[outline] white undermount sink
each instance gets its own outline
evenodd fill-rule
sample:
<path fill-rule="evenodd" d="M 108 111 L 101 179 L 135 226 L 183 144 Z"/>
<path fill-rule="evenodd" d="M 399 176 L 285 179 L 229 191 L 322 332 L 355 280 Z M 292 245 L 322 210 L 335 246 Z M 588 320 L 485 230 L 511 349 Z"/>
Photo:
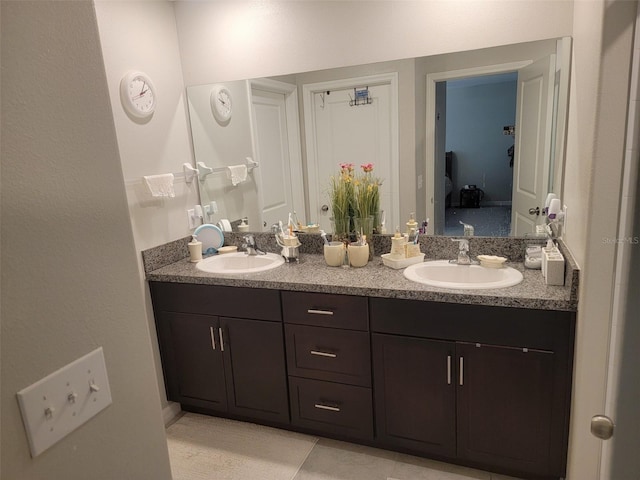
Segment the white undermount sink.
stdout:
<path fill-rule="evenodd" d="M 264 255 L 248 255 L 244 252 L 237 252 L 235 253 L 219 254 L 207 258 L 197 263 L 196 267 L 203 272 L 223 274 L 241 274 L 256 273 L 272 269 L 278 267 L 284 263 L 284 258 L 280 255 L 272 253 L 268 253 Z"/>
<path fill-rule="evenodd" d="M 522 273 L 511 267 L 489 268 L 478 265 L 460 265 L 451 263 L 447 260 L 435 260 L 411 265 L 404 270 L 404 276 L 412 281 L 436 287 L 456 289 L 490 289 L 510 287 L 519 284 L 523 279 Z"/>

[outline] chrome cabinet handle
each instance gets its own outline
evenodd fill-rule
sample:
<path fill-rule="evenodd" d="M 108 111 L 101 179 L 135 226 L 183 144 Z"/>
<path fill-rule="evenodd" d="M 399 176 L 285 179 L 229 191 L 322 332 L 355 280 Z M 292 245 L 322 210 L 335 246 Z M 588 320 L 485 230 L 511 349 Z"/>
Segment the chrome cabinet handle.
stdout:
<path fill-rule="evenodd" d="M 450 385 L 451 385 L 451 361 L 452 359 L 451 355 L 448 355 L 447 358 L 447 384 Z"/>
<path fill-rule="evenodd" d="M 221 327 L 217 330 L 219 330 L 220 344 L 220 348 L 223 353 L 224 351 L 224 344 L 223 331 Z"/>
<path fill-rule="evenodd" d="M 337 354 L 326 352 L 312 350 L 309 352 L 313 355 L 319 356 L 332 358 L 336 358 L 337 356 Z"/>
<path fill-rule="evenodd" d="M 327 410 L 335 412 L 340 412 L 340 408 L 337 407 L 320 404 L 315 404 L 314 407 L 320 409 Z"/>
<path fill-rule="evenodd" d="M 463 386 L 464 374 L 463 375 L 464 364 L 464 360 L 462 356 L 460 358 L 459 378 L 459 385 L 462 386 Z"/>
<path fill-rule="evenodd" d="M 214 331 L 214 327 L 210 327 L 210 332 L 212 348 L 214 351 L 216 350 L 215 335 Z"/>
<path fill-rule="evenodd" d="M 315 309 L 309 309 L 306 311 L 310 314 L 329 315 L 334 315 L 334 311 Z"/>

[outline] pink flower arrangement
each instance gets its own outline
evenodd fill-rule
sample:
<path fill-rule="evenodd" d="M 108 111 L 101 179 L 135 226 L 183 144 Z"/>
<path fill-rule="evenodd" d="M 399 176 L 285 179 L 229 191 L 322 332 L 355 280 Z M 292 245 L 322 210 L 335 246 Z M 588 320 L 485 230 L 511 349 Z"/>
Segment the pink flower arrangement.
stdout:
<path fill-rule="evenodd" d="M 354 203 L 354 209 L 357 216 L 361 218 L 365 218 L 377 215 L 379 208 L 379 187 L 381 183 L 378 178 L 374 177 L 372 174 L 374 167 L 372 163 L 361 164 L 363 173 L 357 176 L 355 182 L 356 183 Z"/>
<path fill-rule="evenodd" d="M 351 172 L 354 170 L 354 164 L 352 163 L 342 163 L 341 162 L 340 167 L 342 171 Z"/>
<path fill-rule="evenodd" d="M 347 224 L 351 216 L 359 218 L 377 217 L 380 209 L 379 188 L 382 182 L 378 178 L 373 176 L 374 163 L 366 163 L 360 165 L 362 172 L 356 174 L 353 163 L 339 163 L 340 171 L 338 175 L 331 177 L 330 194 L 332 212 L 336 229 L 347 234 L 350 230 Z M 345 225 L 338 225 L 339 221 Z"/>

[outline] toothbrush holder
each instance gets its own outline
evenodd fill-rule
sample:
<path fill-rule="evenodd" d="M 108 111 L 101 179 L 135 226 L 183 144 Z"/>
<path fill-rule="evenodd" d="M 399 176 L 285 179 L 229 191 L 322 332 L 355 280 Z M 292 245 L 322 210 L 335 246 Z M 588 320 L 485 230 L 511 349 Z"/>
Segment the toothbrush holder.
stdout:
<path fill-rule="evenodd" d="M 370 250 L 368 244 L 362 245 L 352 244 L 348 244 L 348 252 L 349 262 L 352 267 L 363 267 L 367 265 L 369 258 L 369 254 Z"/>

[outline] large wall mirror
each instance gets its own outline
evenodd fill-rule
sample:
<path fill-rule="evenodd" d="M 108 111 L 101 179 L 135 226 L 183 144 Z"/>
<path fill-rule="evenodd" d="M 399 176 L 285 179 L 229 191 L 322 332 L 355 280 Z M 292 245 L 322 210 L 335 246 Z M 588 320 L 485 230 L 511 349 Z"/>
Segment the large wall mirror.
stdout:
<path fill-rule="evenodd" d="M 464 222 L 474 226 L 476 235 L 488 236 L 525 235 L 544 222 L 543 205 L 549 191 L 561 195 L 570 62 L 570 38 L 560 38 L 476 50 L 309 72 L 294 72 L 276 77 L 189 86 L 187 92 L 196 165 L 202 167 L 199 182 L 201 202 L 210 213 L 205 220 L 214 223 L 225 217 L 233 222 L 247 216 L 251 231 L 263 231 L 295 211 L 301 223 L 317 223 L 330 232 L 329 177 L 338 173 L 340 163 L 374 164 L 374 172 L 382 181 L 381 205 L 389 234 L 414 212 L 419 222 L 429 218 L 429 234 L 462 235 Z M 251 164 L 247 157 L 258 162 L 258 167 L 249 171 L 244 181 L 238 182 L 225 167 L 240 167 Z M 214 109 L 230 99 L 232 108 L 230 118 L 221 119 Z M 222 86 L 226 98 L 215 99 Z M 213 173 L 207 174 L 204 166 L 213 168 Z"/>

